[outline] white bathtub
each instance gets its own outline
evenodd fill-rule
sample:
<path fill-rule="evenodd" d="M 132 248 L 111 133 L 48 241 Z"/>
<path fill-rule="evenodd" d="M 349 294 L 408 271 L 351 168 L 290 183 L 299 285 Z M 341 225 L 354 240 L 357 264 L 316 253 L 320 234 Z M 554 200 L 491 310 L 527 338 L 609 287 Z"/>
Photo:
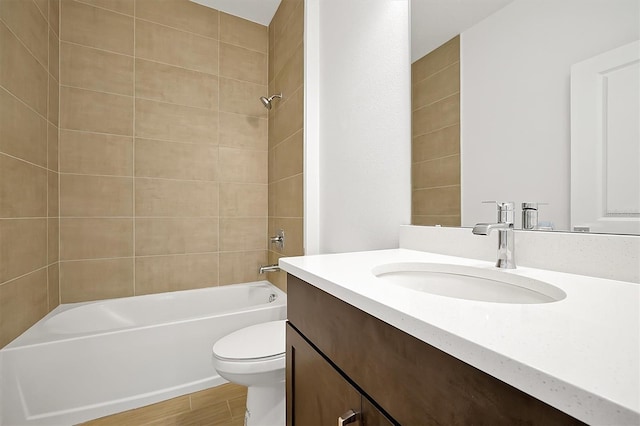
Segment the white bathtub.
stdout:
<path fill-rule="evenodd" d="M 267 282 L 251 283 L 84 303 L 61 305 L 0 351 L 0 425 L 69 425 L 157 402 L 225 383 L 212 367 L 211 348 L 217 339 L 239 328 L 258 323 L 286 318 L 286 294 Z"/>

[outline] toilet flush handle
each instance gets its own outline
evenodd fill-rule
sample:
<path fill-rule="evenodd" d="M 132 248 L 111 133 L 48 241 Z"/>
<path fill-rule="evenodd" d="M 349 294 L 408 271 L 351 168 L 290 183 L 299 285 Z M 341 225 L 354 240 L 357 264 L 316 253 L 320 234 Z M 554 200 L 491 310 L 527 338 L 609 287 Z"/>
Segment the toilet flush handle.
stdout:
<path fill-rule="evenodd" d="M 337 421 L 338 426 L 343 426 L 354 422 L 358 419 L 359 415 L 359 413 L 358 413 L 351 409 L 352 410 L 349 410 L 345 413 L 338 417 L 338 423 Z"/>

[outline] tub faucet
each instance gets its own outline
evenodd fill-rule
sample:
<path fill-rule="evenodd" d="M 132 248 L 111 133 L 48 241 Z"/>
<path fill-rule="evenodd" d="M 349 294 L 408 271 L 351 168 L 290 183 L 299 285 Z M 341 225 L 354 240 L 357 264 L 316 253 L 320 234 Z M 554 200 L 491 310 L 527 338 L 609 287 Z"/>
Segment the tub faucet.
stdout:
<path fill-rule="evenodd" d="M 259 270 L 259 274 L 263 274 L 266 272 L 275 272 L 280 271 L 280 267 L 276 264 L 271 264 L 273 265 L 260 266 Z"/>
<path fill-rule="evenodd" d="M 514 228 L 514 202 L 496 202 L 498 216 L 497 223 L 478 223 L 473 229 L 473 234 L 478 235 L 489 235 L 493 229 L 499 230 L 499 237 L 496 267 L 506 269 L 516 269 L 515 257 Z"/>

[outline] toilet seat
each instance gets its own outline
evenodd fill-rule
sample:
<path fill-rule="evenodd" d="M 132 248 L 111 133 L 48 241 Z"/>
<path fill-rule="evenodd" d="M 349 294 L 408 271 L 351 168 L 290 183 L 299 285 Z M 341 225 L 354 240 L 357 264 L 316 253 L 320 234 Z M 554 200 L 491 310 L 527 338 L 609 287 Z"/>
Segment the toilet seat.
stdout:
<path fill-rule="evenodd" d="M 255 362 L 262 363 L 262 361 L 278 360 L 284 357 L 286 349 L 286 341 L 285 334 L 286 320 L 279 320 L 253 325 L 236 331 L 218 340 L 213 346 L 213 354 L 216 359 L 226 364 L 230 363 Z"/>

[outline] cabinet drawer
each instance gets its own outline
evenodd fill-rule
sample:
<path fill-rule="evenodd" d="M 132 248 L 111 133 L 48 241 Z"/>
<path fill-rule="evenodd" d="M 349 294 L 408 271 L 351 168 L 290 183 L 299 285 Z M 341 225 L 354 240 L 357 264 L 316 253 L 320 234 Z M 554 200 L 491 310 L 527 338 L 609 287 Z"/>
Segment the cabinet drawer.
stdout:
<path fill-rule="evenodd" d="M 487 374 L 423 342 L 293 276 L 288 274 L 288 318 L 291 324 L 393 418 L 403 425 L 472 424 L 499 425 L 559 425 L 584 424 L 578 420 Z"/>

